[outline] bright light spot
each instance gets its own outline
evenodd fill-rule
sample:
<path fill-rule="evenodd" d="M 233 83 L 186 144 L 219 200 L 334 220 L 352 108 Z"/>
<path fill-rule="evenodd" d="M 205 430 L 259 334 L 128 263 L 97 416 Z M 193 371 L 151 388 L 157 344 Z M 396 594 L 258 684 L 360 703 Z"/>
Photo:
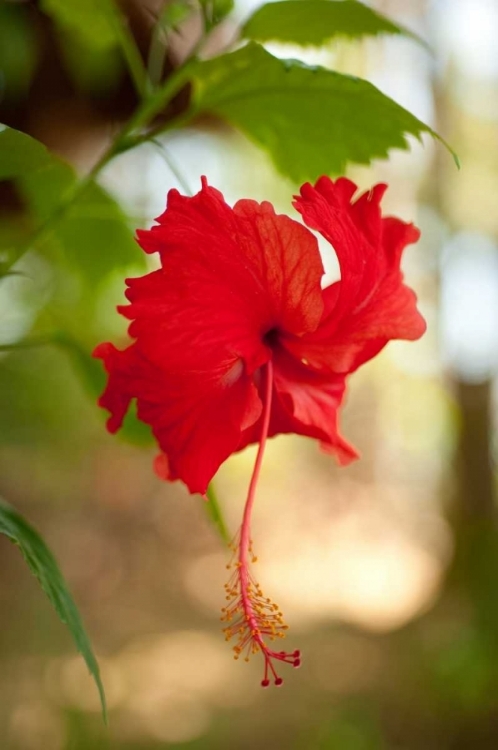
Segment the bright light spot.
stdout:
<path fill-rule="evenodd" d="M 240 705 L 240 696 L 245 703 L 244 690 L 234 691 L 234 679 L 243 679 L 244 675 L 234 669 L 233 655 L 223 640 L 220 627 L 219 637 L 196 631 L 177 631 L 168 635 L 152 636 L 138 640 L 125 649 L 113 660 L 127 686 L 126 714 L 136 716 L 147 732 L 153 736 L 167 741 L 184 742 L 200 736 L 206 731 L 210 721 L 211 708 L 221 705 Z"/>
<path fill-rule="evenodd" d="M 98 713 L 102 710 L 97 688 L 83 659 L 79 655 L 53 661 L 48 665 L 45 676 L 45 683 L 49 696 L 59 704 L 73 706 L 87 712 Z M 99 657 L 99 666 L 105 689 L 108 709 L 110 710 L 118 706 L 123 700 L 125 693 L 125 687 L 123 679 L 110 660 Z"/>
<path fill-rule="evenodd" d="M 287 556 L 271 557 L 270 562 L 265 565 L 264 588 L 269 590 L 281 606 L 289 621 L 330 618 L 342 619 L 373 631 L 386 631 L 403 626 L 430 604 L 438 592 L 442 574 L 442 565 L 438 558 L 413 541 L 387 519 L 376 518 L 364 508 L 361 513 L 352 512 L 332 521 L 326 533 L 324 525 L 319 538 L 304 538 Z"/>
<path fill-rule="evenodd" d="M 339 280 L 341 276 L 339 262 L 335 251 L 331 244 L 322 237 L 316 233 L 314 234 L 317 238 L 321 257 L 325 272 L 321 280 L 321 286 L 324 288 Z"/>
<path fill-rule="evenodd" d="M 424 510 L 423 525 L 430 541 L 423 543 L 409 530 L 413 527 L 399 509 L 413 506 L 413 496 L 402 485 L 380 486 L 348 482 L 334 484 L 333 490 L 328 489 L 329 513 L 322 508 L 323 493 L 319 486 L 309 483 L 307 497 L 312 495 L 317 511 L 314 521 L 306 517 L 301 504 L 297 504 L 291 492 L 285 492 L 285 523 L 271 523 L 279 514 L 276 506 L 263 526 L 259 520 L 254 536 L 259 561 L 252 572 L 266 593 L 280 605 L 291 628 L 288 638 L 291 643 L 293 625 L 339 618 L 373 631 L 385 631 L 400 627 L 430 606 L 438 593 L 451 545 L 446 526 L 437 514 Z M 219 611 L 226 572 L 227 556 L 216 554 L 203 557 L 191 564 L 186 575 L 186 585 L 191 594 L 208 610 Z M 261 487 L 260 507 L 269 507 L 276 498 Z M 330 504 L 332 496 L 335 510 Z"/>
<path fill-rule="evenodd" d="M 151 694 L 175 692 L 181 690 L 194 694 L 208 694 L 225 681 L 228 666 L 225 649 L 215 638 L 203 632 L 187 631 L 178 631 L 168 635 L 155 636 L 139 641 L 125 649 L 118 658 L 117 663 L 129 682 L 133 702 L 148 701 Z"/>
<path fill-rule="evenodd" d="M 443 341 L 443 354 L 447 362 L 464 381 L 477 383 L 493 377 L 498 370 L 498 247 L 488 238 L 476 233 L 462 232 L 447 244 L 443 258 L 441 310 Z"/>
<path fill-rule="evenodd" d="M 440 6 L 441 30 L 452 53 L 453 60 L 458 67 L 471 75 L 482 78 L 493 78 L 498 76 L 498 56 L 496 52 L 496 39 L 498 32 L 498 5 L 495 0 L 445 0 Z"/>
<path fill-rule="evenodd" d="M 275 42 L 271 42 L 264 45 L 267 50 L 275 57 L 282 59 L 298 59 L 310 66 L 315 66 L 330 67 L 335 57 L 334 53 L 329 46 L 317 47 L 309 46 L 305 47 L 291 43 Z"/>
<path fill-rule="evenodd" d="M 28 268 L 22 259 L 16 266 L 16 270 L 20 271 L 19 275 L 15 275 L 2 279 L 2 294 L 0 298 L 0 344 L 6 344 L 15 343 L 26 335 L 32 326 L 38 312 L 48 300 L 50 295 L 50 283 L 49 273 L 46 263 L 40 258 L 33 256 L 29 258 L 29 270 L 24 276 L 24 268 Z"/>
<path fill-rule="evenodd" d="M 229 557 L 228 548 L 226 553 L 215 553 L 199 557 L 190 562 L 186 570 L 184 580 L 188 593 L 209 612 L 218 612 L 225 603 L 223 586 L 227 578 L 227 571 L 226 567 Z"/>
<path fill-rule="evenodd" d="M 135 706 L 134 709 L 147 733 L 156 738 L 171 743 L 178 743 L 189 742 L 202 736 L 207 732 L 210 722 L 210 713 L 207 708 L 191 697 L 180 694 L 164 697 L 156 696 L 154 700 Z"/>

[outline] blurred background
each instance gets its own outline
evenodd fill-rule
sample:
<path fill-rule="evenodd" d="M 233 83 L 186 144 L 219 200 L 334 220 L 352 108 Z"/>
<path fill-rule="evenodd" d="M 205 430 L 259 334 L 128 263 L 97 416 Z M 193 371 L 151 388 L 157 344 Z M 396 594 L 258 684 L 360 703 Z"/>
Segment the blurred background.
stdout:
<path fill-rule="evenodd" d="M 0 301 L 0 345 L 63 327 L 72 337 L 72 347 L 50 344 L 0 352 L 0 493 L 36 526 L 52 548 L 71 587 L 99 657 L 110 706 L 110 729 L 102 726 L 97 693 L 71 641 L 15 548 L 0 537 L 0 749 L 5 750 L 193 750 L 277 748 L 292 750 L 485 750 L 498 747 L 498 549 L 494 428 L 498 358 L 498 55 L 498 5 L 495 0 L 378 0 L 371 5 L 422 36 L 433 52 L 405 38 L 387 37 L 307 49 L 271 44 L 273 55 L 295 57 L 365 77 L 443 135 L 462 159 L 459 173 L 443 147 L 428 139 L 367 168 L 353 168 L 349 173 L 362 187 L 387 180 L 386 210 L 421 227 L 422 241 L 407 250 L 403 268 L 428 322 L 428 334 L 416 343 L 395 342 L 351 380 L 342 433 L 362 451 L 362 461 L 341 470 L 308 439 L 284 436 L 269 441 L 252 528 L 259 581 L 281 607 L 290 626 L 286 647 L 303 651 L 302 669 L 285 673 L 283 688 L 261 690 L 261 661 L 235 662 L 219 621 L 228 554 L 199 497 L 157 479 L 150 468 L 154 451 L 134 429 L 129 443 L 107 434 L 80 356 L 102 340 L 126 341 L 126 322 L 114 312 L 123 299 L 123 277 L 144 272 L 139 248 L 129 249 L 125 267 L 113 268 L 92 254 L 92 236 L 81 236 L 86 266 L 63 264 L 57 252 L 26 255 L 17 267 L 23 273 L 3 280 Z M 113 124 L 130 116 L 137 101 L 118 53 L 90 53 L 69 30 L 55 25 L 33 2 L 0 3 L 0 120 L 34 136 L 86 173 L 107 146 Z M 271 200 L 279 211 L 294 215 L 290 199 L 298 187 L 277 174 L 266 156 L 237 133 L 206 118 L 197 125 L 122 155 L 107 166 L 100 181 L 123 206 L 132 228 L 149 226 L 163 209 L 168 188 L 197 191 L 202 173 L 232 202 L 241 197 Z M 215 483 L 229 531 L 237 531 L 255 452 L 250 449 L 225 463 Z M 138 44 L 145 56 L 160 2 L 130 0 L 123 5 Z M 260 3 L 238 0 L 233 15 L 217 30 L 211 52 L 227 46 L 237 25 Z M 193 17 L 167 49 L 166 68 L 174 69 L 199 32 Z M 0 183 L 0 220 L 6 225 L 19 209 L 15 196 Z M 323 247 L 329 280 L 339 275 L 332 254 Z"/>

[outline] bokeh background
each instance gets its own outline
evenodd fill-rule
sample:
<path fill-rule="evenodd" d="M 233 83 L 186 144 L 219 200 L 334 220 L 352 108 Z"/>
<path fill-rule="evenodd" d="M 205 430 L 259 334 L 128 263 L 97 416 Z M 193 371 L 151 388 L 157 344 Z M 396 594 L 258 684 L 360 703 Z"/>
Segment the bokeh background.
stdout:
<path fill-rule="evenodd" d="M 285 436 L 269 441 L 252 530 L 258 557 L 256 576 L 282 608 L 290 627 L 287 646 L 303 650 L 302 669 L 285 673 L 283 688 L 262 690 L 260 661 L 235 662 L 219 623 L 228 553 L 199 498 L 157 479 L 150 468 L 155 449 L 109 436 L 78 364 L 78 351 L 50 344 L 0 353 L 0 494 L 28 517 L 50 544 L 71 587 L 99 657 L 110 706 L 110 729 L 102 726 L 97 693 L 68 635 L 14 547 L 0 538 L 0 749 L 5 750 L 256 750 L 486 750 L 498 747 L 498 549 L 494 428 L 498 358 L 498 55 L 498 4 L 493 0 L 379 0 L 371 4 L 425 38 L 432 53 L 407 38 L 383 37 L 358 43 L 337 42 L 319 50 L 270 45 L 274 55 L 297 57 L 365 77 L 440 132 L 461 156 L 460 173 L 442 146 L 428 139 L 367 168 L 351 168 L 349 175 L 365 188 L 379 180 L 388 181 L 387 210 L 420 226 L 423 239 L 406 252 L 404 270 L 428 322 L 428 333 L 419 343 L 396 342 L 351 379 L 342 432 L 362 451 L 362 461 L 341 470 L 309 440 Z M 36 137 L 85 173 L 107 145 L 112 125 L 130 115 L 136 100 L 119 55 L 87 55 L 69 34 L 55 27 L 33 2 L 0 4 L 1 120 Z M 272 200 L 279 211 L 292 214 L 291 197 L 298 187 L 276 173 L 268 158 L 236 132 L 205 118 L 197 127 L 170 134 L 161 148 L 147 144 L 111 162 L 100 180 L 127 211 L 131 227 L 148 226 L 163 209 L 168 188 L 197 191 L 202 173 L 232 202 L 241 197 Z M 123 268 L 100 276 L 88 238 L 88 264 L 96 264 L 90 283 L 53 256 L 27 255 L 18 266 L 24 274 L 3 280 L 0 301 L 0 343 L 9 344 L 50 328 L 65 328 L 86 353 L 102 340 L 126 341 L 126 324 L 114 311 L 123 298 Z M 230 459 L 219 472 L 216 487 L 228 528 L 237 531 L 255 452 L 251 449 Z M 125 4 L 138 45 L 145 46 L 159 3 L 136 1 Z M 239 0 L 233 16 L 217 31 L 213 51 L 229 43 L 235 26 L 259 3 Z M 198 34 L 195 18 L 167 49 L 172 69 Z M 1 219 L 18 209 L 8 192 L 0 193 Z M 329 279 L 339 274 L 332 254 L 323 247 Z M 140 251 L 127 273 L 140 273 Z"/>

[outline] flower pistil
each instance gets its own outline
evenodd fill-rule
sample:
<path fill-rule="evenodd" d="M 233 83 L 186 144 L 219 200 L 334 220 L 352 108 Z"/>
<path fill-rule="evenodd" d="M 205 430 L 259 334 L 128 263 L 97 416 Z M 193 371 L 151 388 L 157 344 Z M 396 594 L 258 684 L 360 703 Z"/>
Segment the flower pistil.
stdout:
<path fill-rule="evenodd" d="M 296 667 L 300 666 L 300 652 L 296 650 L 292 652 L 276 651 L 269 647 L 267 640 L 272 642 L 285 637 L 288 627 L 284 622 L 282 613 L 277 605 L 265 596 L 260 586 L 251 575 L 250 564 L 258 561 L 253 552 L 250 530 L 251 517 L 257 485 L 263 459 L 270 418 L 273 383 L 273 366 L 271 360 L 265 365 L 266 375 L 266 383 L 261 434 L 258 451 L 246 501 L 241 528 L 230 545 L 233 555 L 227 567 L 233 571 L 225 587 L 227 606 L 222 609 L 222 620 L 228 624 L 224 629 L 226 640 L 237 639 L 234 649 L 236 659 L 243 655 L 246 662 L 252 654 L 262 652 L 264 659 L 264 675 L 261 686 L 269 687 L 271 675 L 276 686 L 280 686 L 284 680 L 277 674 L 273 661 L 280 661 Z"/>

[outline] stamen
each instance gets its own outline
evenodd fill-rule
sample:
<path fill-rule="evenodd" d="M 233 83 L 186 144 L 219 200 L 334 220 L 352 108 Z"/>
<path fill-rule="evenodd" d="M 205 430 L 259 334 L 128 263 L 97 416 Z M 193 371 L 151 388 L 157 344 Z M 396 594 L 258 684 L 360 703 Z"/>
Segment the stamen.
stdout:
<path fill-rule="evenodd" d="M 232 557 L 226 568 L 234 569 L 225 587 L 227 606 L 223 608 L 221 620 L 228 624 L 224 629 L 225 639 L 237 638 L 236 644 L 233 648 L 235 660 L 242 656 L 248 662 L 251 655 L 261 652 L 264 658 L 264 675 L 261 685 L 267 688 L 270 684 L 270 676 L 276 686 L 280 686 L 284 681 L 276 672 L 273 661 L 280 661 L 298 668 L 301 662 L 299 651 L 289 652 L 272 650 L 267 644 L 266 640 L 274 641 L 285 637 L 288 628 L 277 605 L 265 596 L 260 586 L 251 575 L 250 564 L 258 561 L 254 554 L 250 534 L 250 524 L 257 484 L 262 464 L 270 420 L 273 383 L 273 366 L 270 360 L 266 366 L 266 383 L 264 401 L 263 421 L 258 451 L 251 479 L 241 527 L 229 546 L 232 552 Z"/>

